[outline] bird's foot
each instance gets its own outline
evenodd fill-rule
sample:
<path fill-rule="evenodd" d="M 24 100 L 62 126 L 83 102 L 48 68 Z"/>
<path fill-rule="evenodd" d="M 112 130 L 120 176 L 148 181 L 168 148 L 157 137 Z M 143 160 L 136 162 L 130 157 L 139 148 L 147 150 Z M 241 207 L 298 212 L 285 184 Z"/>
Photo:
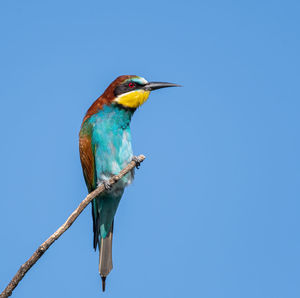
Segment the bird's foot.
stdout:
<path fill-rule="evenodd" d="M 141 162 L 142 161 L 138 158 L 140 157 L 134 156 L 132 157 L 132 161 L 133 161 L 137 164 L 135 165 L 136 169 L 139 169 Z"/>
<path fill-rule="evenodd" d="M 105 188 L 105 190 L 109 190 L 107 191 L 111 190 L 112 187 L 110 183 L 108 182 L 110 181 L 105 180 L 104 179 L 103 184 Z"/>

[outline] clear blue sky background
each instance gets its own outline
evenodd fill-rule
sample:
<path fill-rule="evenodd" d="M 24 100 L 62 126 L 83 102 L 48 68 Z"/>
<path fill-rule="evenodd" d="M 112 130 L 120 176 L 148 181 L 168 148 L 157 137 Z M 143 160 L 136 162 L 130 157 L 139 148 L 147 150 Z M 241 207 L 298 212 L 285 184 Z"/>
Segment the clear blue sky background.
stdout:
<path fill-rule="evenodd" d="M 86 209 L 69 231 L 51 247 L 15 290 L 14 297 L 30 298 L 65 297 L 154 297 L 257 298 L 300 298 L 300 240 L 299 236 L 300 162 L 299 156 L 300 62 L 300 6 L 299 1 L 92 1 L 24 1 L 2 0 L 0 4 L 1 64 L 0 114 L 1 134 L 0 159 L 1 212 L 0 221 L 1 252 L 0 257 L 0 286 L 2 290 L 19 267 L 46 238 L 59 227 L 87 193 L 80 166 L 78 148 L 78 134 L 85 111 L 115 77 L 121 74 L 136 74 L 155 81 L 167 81 L 181 83 L 185 87 L 154 91 L 147 103 L 135 113 L 132 123 L 133 145 L 135 154 L 144 154 L 148 157 L 137 174 L 135 182 L 126 191 L 116 216 L 114 247 L 114 268 L 108 279 L 106 293 L 102 295 L 98 270 L 98 254 L 92 250 L 92 223 L 90 207 Z"/>

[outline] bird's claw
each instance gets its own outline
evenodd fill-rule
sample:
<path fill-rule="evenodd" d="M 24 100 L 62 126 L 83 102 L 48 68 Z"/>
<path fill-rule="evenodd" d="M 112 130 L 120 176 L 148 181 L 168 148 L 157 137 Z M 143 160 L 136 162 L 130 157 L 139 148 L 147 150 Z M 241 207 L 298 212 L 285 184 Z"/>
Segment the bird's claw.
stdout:
<path fill-rule="evenodd" d="M 103 181 L 103 184 L 106 190 L 111 190 L 112 187 L 108 181 Z"/>
<path fill-rule="evenodd" d="M 133 161 L 137 164 L 135 166 L 137 170 L 138 169 L 139 169 L 141 163 L 140 159 L 136 156 L 133 156 L 132 161 Z"/>

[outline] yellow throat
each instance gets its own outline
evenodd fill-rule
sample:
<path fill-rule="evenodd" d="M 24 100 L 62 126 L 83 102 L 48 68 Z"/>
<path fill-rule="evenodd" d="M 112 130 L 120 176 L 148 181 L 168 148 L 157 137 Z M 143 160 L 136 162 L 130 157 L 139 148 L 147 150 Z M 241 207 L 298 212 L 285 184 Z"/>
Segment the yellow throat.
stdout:
<path fill-rule="evenodd" d="M 143 90 L 139 89 L 141 90 L 136 90 L 123 94 L 122 94 L 115 99 L 115 102 L 129 108 L 137 108 L 143 104 L 148 99 L 150 92 L 150 91 Z"/>

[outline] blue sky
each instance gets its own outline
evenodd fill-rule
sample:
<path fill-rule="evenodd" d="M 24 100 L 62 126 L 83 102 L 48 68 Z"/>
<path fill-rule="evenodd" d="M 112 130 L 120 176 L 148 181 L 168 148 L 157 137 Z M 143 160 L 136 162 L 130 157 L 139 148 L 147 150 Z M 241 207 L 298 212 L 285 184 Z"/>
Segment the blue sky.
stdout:
<path fill-rule="evenodd" d="M 171 88 L 153 92 L 148 101 L 134 116 L 131 124 L 134 153 L 147 156 L 133 183 L 126 191 L 117 213 L 113 248 L 114 268 L 108 279 L 106 292 L 102 295 L 98 267 L 98 254 L 92 250 L 92 223 L 90 207 L 86 209 L 70 229 L 47 252 L 25 277 L 14 292 L 14 297 L 143 297 L 268 298 L 299 297 L 300 252 L 299 224 L 300 172 L 299 110 L 300 48 L 300 1 L 148 1 L 144 2 L 110 1 L 25 1 L 2 0 L 0 4 L 1 67 L 0 112 L 1 135 L 0 158 L 1 213 L 0 220 L 1 251 L 0 256 L 0 289 L 4 288 L 19 267 L 45 239 L 59 227 L 87 193 L 80 166 L 78 148 L 78 134 L 85 111 L 115 77 L 122 74 L 135 74 L 154 81 L 168 81 L 182 84 L 185 88 Z"/>

